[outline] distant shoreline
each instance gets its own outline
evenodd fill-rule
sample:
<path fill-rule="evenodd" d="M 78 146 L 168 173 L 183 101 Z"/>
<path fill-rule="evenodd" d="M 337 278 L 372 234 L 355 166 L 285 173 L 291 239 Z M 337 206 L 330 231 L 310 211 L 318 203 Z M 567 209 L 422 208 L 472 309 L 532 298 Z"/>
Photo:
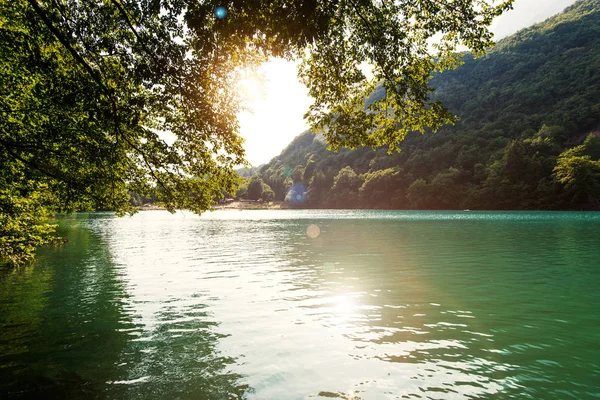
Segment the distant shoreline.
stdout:
<path fill-rule="evenodd" d="M 600 209 L 593 207 L 585 208 L 563 209 L 554 209 L 550 210 L 546 209 L 409 209 L 365 208 L 361 207 L 353 208 L 325 208 L 303 207 L 292 207 L 288 204 L 280 201 L 270 202 L 263 202 L 248 200 L 237 200 L 226 203 L 213 205 L 212 210 L 306 210 L 352 210 L 375 211 L 445 211 L 468 212 L 600 212 Z M 166 208 L 153 204 L 147 204 L 147 205 L 136 207 L 136 211 L 154 211 L 167 210 Z"/>
<path fill-rule="evenodd" d="M 237 201 L 233 201 L 216 205 L 213 208 L 216 210 L 263 210 L 286 209 L 290 208 L 283 202 L 263 202 L 248 200 L 239 200 Z"/>
<path fill-rule="evenodd" d="M 263 202 L 248 200 L 238 200 L 225 203 L 213 205 L 213 210 L 268 210 L 291 209 L 288 205 L 281 201 L 271 202 Z M 136 211 L 145 211 L 166 210 L 166 208 L 155 204 L 146 204 L 141 206 L 135 207 Z"/>

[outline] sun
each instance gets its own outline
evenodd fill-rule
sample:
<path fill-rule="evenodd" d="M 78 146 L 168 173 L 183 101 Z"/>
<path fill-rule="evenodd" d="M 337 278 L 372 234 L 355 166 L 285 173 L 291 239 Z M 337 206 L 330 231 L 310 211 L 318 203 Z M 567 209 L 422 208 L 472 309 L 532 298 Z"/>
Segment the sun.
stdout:
<path fill-rule="evenodd" d="M 312 102 L 308 94 L 308 90 L 297 78 L 297 65 L 292 61 L 274 58 L 263 64 L 255 71 L 248 69 L 240 71 L 240 77 L 236 88 L 238 95 L 244 106 L 244 111 L 238 113 L 238 119 L 240 123 L 240 134 L 245 140 L 244 145 L 247 159 L 252 165 L 257 166 L 267 162 L 277 155 L 298 135 L 309 127 L 303 117 Z"/>
<path fill-rule="evenodd" d="M 252 110 L 255 108 L 255 103 L 265 98 L 266 91 L 265 86 L 265 75 L 260 71 L 245 70 L 241 73 L 241 77 L 238 84 L 238 94 L 245 108 Z"/>

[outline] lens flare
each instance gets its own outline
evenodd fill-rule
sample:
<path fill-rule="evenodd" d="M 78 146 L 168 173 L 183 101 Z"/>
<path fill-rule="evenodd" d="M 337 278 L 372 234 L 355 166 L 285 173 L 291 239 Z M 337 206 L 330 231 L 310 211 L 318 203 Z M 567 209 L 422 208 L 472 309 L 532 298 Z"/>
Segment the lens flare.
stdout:
<path fill-rule="evenodd" d="M 316 225 L 312 224 L 310 225 L 309 225 L 306 231 L 306 234 L 311 238 L 317 238 L 320 234 L 320 228 Z"/>
<path fill-rule="evenodd" d="M 220 6 L 216 8 L 214 12 L 215 16 L 219 19 L 224 19 L 227 13 L 227 12 L 225 8 L 221 6 Z"/>
<path fill-rule="evenodd" d="M 295 183 L 288 192 L 286 196 L 286 200 L 291 202 L 294 205 L 301 205 L 306 199 L 307 194 L 305 185 L 301 183 Z"/>

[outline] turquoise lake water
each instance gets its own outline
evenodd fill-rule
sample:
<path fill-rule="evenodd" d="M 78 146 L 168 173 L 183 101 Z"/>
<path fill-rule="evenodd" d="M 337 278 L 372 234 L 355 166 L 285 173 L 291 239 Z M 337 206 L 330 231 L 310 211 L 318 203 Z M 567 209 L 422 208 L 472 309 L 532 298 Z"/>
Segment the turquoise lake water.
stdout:
<path fill-rule="evenodd" d="M 74 215 L 60 219 L 60 232 L 71 240 L 63 247 L 41 249 L 36 264 L 16 271 L 0 271 L 0 398 L 215 399 L 414 399 L 600 399 L 600 213 L 570 212 L 441 212 L 290 210 L 208 212 L 200 217 L 184 212 L 147 211 L 121 219 L 107 213 Z"/>

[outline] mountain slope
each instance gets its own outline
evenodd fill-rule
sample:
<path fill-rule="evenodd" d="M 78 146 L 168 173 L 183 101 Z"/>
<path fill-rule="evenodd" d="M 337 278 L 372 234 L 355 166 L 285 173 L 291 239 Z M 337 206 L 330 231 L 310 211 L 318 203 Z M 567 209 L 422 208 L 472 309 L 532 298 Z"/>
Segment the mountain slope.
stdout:
<path fill-rule="evenodd" d="M 461 118 L 457 125 L 444 127 L 436 134 L 409 134 L 402 145 L 402 152 L 388 155 L 386 149 L 375 150 L 367 148 L 329 152 L 319 138 L 307 132 L 300 135 L 278 156 L 259 170 L 263 180 L 273 188 L 277 198 L 284 199 L 293 183 L 304 192 L 300 206 L 313 207 L 519 209 L 597 208 L 599 199 L 600 162 L 594 149 L 599 139 L 592 137 L 577 147 L 591 131 L 598 133 L 600 114 L 600 0 L 585 0 L 576 3 L 562 13 L 503 40 L 484 57 L 474 60 L 468 54 L 462 67 L 436 75 L 431 82 L 436 89 L 435 97 Z"/>

